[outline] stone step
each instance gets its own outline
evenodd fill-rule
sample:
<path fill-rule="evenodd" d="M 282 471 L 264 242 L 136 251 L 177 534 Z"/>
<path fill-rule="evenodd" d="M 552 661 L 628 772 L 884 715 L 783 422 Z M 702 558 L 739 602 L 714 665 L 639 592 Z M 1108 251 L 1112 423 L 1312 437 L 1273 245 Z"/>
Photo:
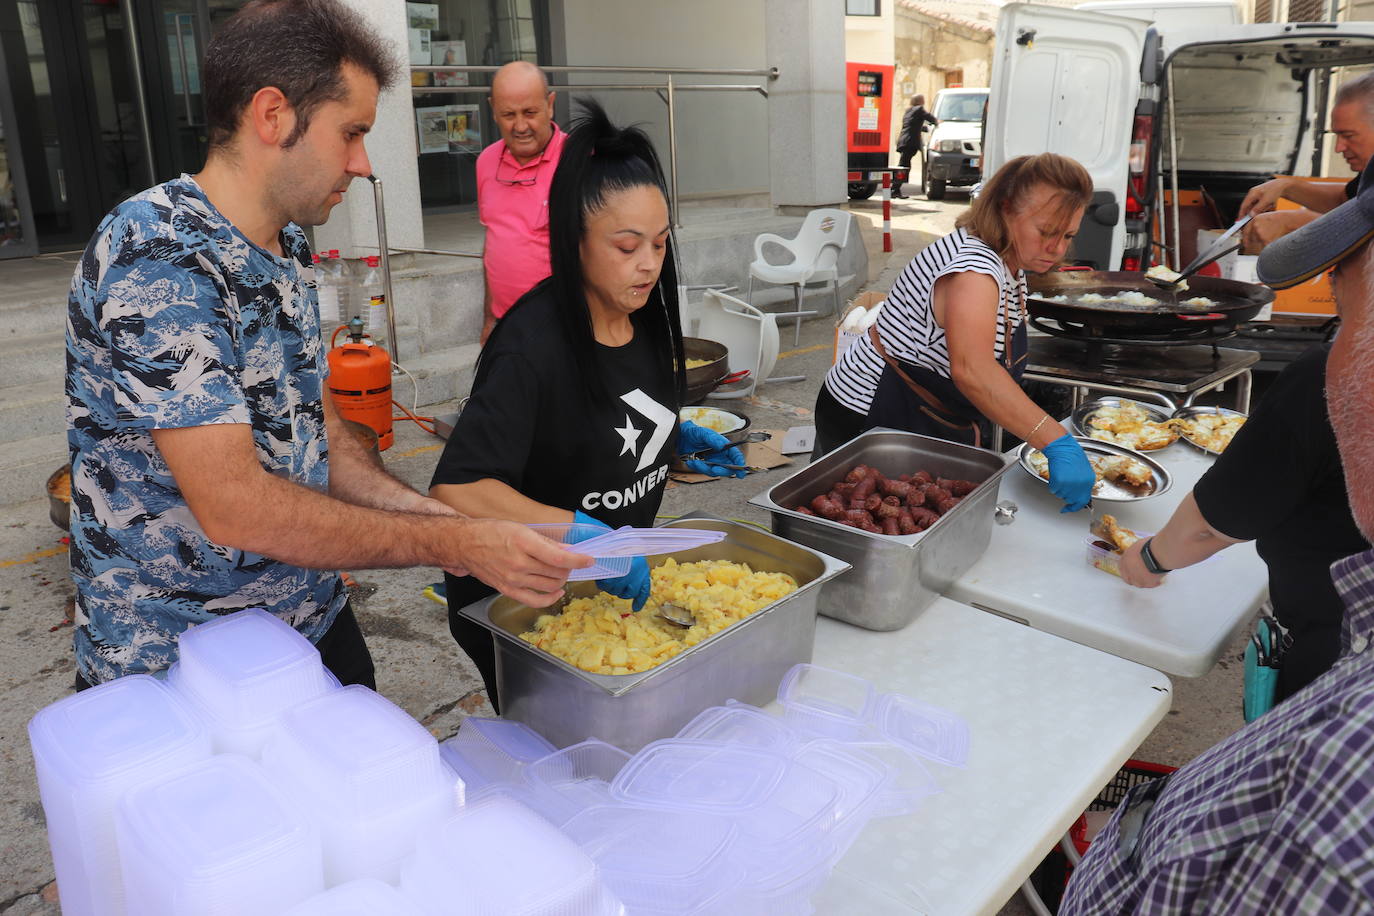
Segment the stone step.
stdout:
<path fill-rule="evenodd" d="M 68 462 L 68 450 L 65 432 L 18 439 L 7 443 L 0 451 L 0 507 L 46 497 L 45 483 L 50 475 Z"/>
<path fill-rule="evenodd" d="M 65 371 L 65 332 L 60 330 L 45 333 L 20 336 L 0 336 L 0 400 L 8 398 L 4 389 L 14 386 L 46 381 L 55 381 L 60 388 Z"/>

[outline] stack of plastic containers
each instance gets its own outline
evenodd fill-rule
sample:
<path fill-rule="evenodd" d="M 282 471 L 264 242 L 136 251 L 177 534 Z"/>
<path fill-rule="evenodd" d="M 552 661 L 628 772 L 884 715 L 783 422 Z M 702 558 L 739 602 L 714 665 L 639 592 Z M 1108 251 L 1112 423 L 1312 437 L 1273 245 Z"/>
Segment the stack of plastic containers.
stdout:
<path fill-rule="evenodd" d="M 375 879 L 361 879 L 336 886 L 290 909 L 282 916 L 431 916 L 428 912 L 421 909 L 392 886 Z"/>
<path fill-rule="evenodd" d="M 403 866 L 400 886 L 403 892 L 421 906 L 451 916 L 621 916 L 623 907 L 603 882 L 597 864 L 570 838 L 529 809 L 504 795 L 494 794 L 465 806 L 457 815 L 420 836 L 415 856 Z"/>
<path fill-rule="evenodd" d="M 263 751 L 263 764 L 322 827 L 326 881 L 330 885 L 364 877 L 396 882 L 402 859 L 411 853 L 418 833 L 445 820 L 458 809 L 455 782 L 440 762 L 438 743 L 426 729 L 393 703 L 363 686 L 351 686 L 323 694 L 283 712 Z"/>
<path fill-rule="evenodd" d="M 126 910 L 115 831 L 115 808 L 121 796 L 132 787 L 210 758 L 212 742 L 204 724 L 169 687 L 149 676 L 135 674 L 54 702 L 34 716 L 28 727 L 63 912 L 69 916 L 139 913 L 138 906 Z"/>
<path fill-rule="evenodd" d="M 208 720 L 216 752 L 257 756 L 278 715 L 284 710 L 339 686 L 323 666 L 318 651 L 308 640 L 283 621 L 259 609 L 249 609 L 188 629 L 179 638 L 180 661 L 170 670 L 169 681 L 195 704 Z"/>
<path fill-rule="evenodd" d="M 171 776 L 128 790 L 118 806 L 116 826 L 125 892 L 132 912 L 144 916 L 209 916 L 229 913 L 274 916 L 324 890 L 321 842 L 317 828 L 259 765 L 239 755 L 218 755 Z"/>
<path fill-rule="evenodd" d="M 523 769 L 529 764 L 555 752 L 556 748 L 538 733 L 521 723 L 493 718 L 469 717 L 463 721 L 457 734 L 443 743 L 440 748 L 442 759 L 463 782 L 468 796 L 484 788 L 520 785 L 524 784 Z"/>

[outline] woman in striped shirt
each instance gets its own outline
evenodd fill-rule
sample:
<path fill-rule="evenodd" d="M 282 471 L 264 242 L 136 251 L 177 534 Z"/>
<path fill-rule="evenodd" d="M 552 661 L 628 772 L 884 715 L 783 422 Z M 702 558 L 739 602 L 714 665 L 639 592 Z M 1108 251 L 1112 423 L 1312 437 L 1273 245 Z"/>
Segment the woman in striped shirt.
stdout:
<path fill-rule="evenodd" d="M 817 455 L 828 452 L 868 429 L 883 426 L 980 446 L 995 423 L 1042 450 L 1049 460 L 1050 489 L 1066 503 L 1064 511 L 1076 511 L 1088 504 L 1095 476 L 1081 448 L 1066 430 L 1025 395 L 1019 384 L 1028 354 L 1024 272 L 1052 270 L 1064 257 L 1094 190 L 1091 178 L 1079 163 L 1052 153 L 1011 159 L 985 184 L 983 192 L 960 217 L 955 231 L 924 248 L 899 275 L 869 336 L 858 340 L 827 374 L 816 404 Z"/>

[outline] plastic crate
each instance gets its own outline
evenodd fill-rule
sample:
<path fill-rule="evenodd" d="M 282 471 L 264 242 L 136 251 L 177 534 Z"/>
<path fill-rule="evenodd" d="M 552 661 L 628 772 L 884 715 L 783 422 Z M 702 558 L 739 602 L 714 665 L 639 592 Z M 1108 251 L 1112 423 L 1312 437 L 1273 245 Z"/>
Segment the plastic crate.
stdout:
<path fill-rule="evenodd" d="M 1177 767 L 1132 759 L 1124 764 L 1088 806 L 1087 812 L 1115 810 L 1133 787 L 1176 771 Z M 1064 853 L 1057 845 L 1031 874 L 1031 883 L 1045 905 L 1052 911 L 1056 910 L 1074 868 Z M 1086 816 L 1081 814 L 1067 833 L 1079 855 L 1085 854 L 1089 845 Z"/>

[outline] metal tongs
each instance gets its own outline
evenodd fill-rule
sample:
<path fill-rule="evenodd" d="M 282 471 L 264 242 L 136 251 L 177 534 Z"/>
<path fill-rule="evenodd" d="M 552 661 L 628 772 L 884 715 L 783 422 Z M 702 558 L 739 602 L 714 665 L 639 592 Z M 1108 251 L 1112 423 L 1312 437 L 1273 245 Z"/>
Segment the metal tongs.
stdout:
<path fill-rule="evenodd" d="M 1170 290 L 1176 289 L 1181 283 L 1202 268 L 1239 248 L 1240 242 L 1232 244 L 1231 239 L 1251 221 L 1253 215 L 1246 215 L 1238 220 L 1200 253 L 1174 278 L 1167 280 L 1146 275 L 1147 279 L 1161 289 Z"/>

